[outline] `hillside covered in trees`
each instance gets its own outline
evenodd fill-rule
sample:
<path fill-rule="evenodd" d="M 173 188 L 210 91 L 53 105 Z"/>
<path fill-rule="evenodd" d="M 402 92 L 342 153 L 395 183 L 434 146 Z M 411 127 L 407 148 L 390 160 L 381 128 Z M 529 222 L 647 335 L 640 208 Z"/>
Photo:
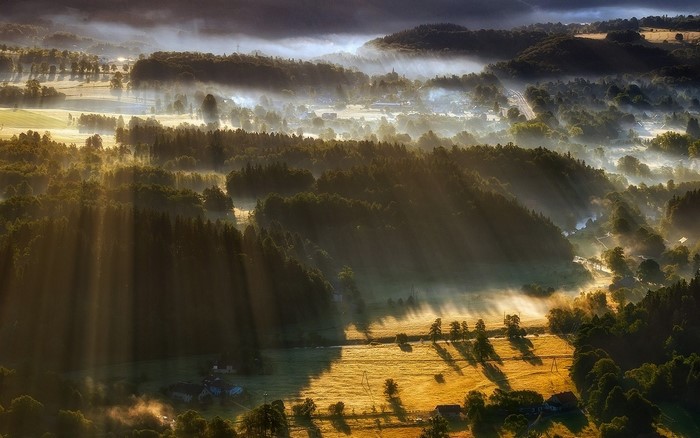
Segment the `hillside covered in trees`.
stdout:
<path fill-rule="evenodd" d="M 0 238 L 2 321 L 0 342 L 8 357 L 16 359 L 35 357 L 62 369 L 82 364 L 252 348 L 290 323 L 333 317 L 330 285 L 343 266 L 350 266 L 360 274 L 385 278 L 455 280 L 471 273 L 471 266 L 489 264 L 506 270 L 510 264 L 570 266 L 572 246 L 548 218 L 523 207 L 504 187 L 517 186 L 541 200 L 562 193 L 578 194 L 572 202 L 585 212 L 588 197 L 598 196 L 609 187 L 605 178 L 568 156 L 514 147 L 438 148 L 429 153 L 385 143 L 324 141 L 292 136 L 189 127 L 169 128 L 132 120 L 117 132 L 118 148 L 104 149 L 99 135 L 90 136 L 83 147 L 68 146 L 31 131 L 0 142 L 0 178 L 7 187 L 0 208 L 2 231 Z M 158 167 L 183 157 L 200 163 L 201 169 L 228 172 L 225 184 L 227 194 L 203 176 Z M 236 228 L 235 221 L 210 222 L 231 212 L 231 196 L 235 202 L 259 198 L 251 226 Z M 28 345 L 19 339 L 50 338 L 52 334 L 71 340 L 69 344 Z M 519 168 L 536 170 L 544 179 L 527 187 Z M 501 170 L 488 164 L 496 159 L 510 164 Z M 536 194 L 546 180 L 554 192 Z M 80 337 L 98 320 L 89 338 Z"/>
<path fill-rule="evenodd" d="M 665 403 L 675 403 L 696 414 L 700 408 L 699 390 L 700 386 L 698 322 L 696 316 L 700 281 L 697 276 L 689 282 L 683 281 L 649 293 L 637 304 L 628 304 L 620 307 L 617 312 L 586 318 L 578 330 L 575 342 L 574 362 L 570 373 L 581 394 L 588 410 L 599 425 L 603 437 L 634 436 L 651 433 L 662 415 L 658 405 Z M 553 320 L 554 313 L 550 313 L 550 325 Z"/>
<path fill-rule="evenodd" d="M 667 67 L 673 67 L 681 63 L 672 54 L 661 48 L 643 44 L 619 43 L 614 41 L 579 38 L 572 36 L 555 36 L 528 47 L 510 61 L 498 63 L 493 67 L 494 71 L 508 76 L 521 78 L 544 77 L 552 77 L 566 75 L 600 75 L 626 73 L 643 73 Z"/>
<path fill-rule="evenodd" d="M 571 247 L 555 225 L 543 216 L 527 211 L 518 204 L 481 186 L 480 181 L 453 164 L 444 150 L 438 149 L 432 154 L 422 159 L 413 158 L 396 162 L 377 162 L 343 171 L 328 171 L 317 179 L 317 194 L 300 194 L 285 199 L 272 194 L 259 205 L 254 214 L 261 225 L 277 222 L 309 239 L 328 251 L 331 256 L 362 271 L 386 275 L 421 276 L 446 279 L 469 271 L 469 264 L 514 262 L 555 263 L 565 262 L 572 258 Z"/>
<path fill-rule="evenodd" d="M 176 189 L 176 175 L 156 168 L 121 167 L 102 174 L 98 166 L 109 154 L 95 145 L 77 149 L 31 132 L 14 139 L 0 141 L 0 154 L 8 188 L 0 205 L 2 232 L 0 239 L 0 299 L 2 303 L 0 342 L 5 360 L 16 362 L 26 360 L 59 370 L 88 364 L 217 352 L 235 353 L 257 347 L 258 341 L 286 324 L 318 318 L 330 312 L 331 287 L 322 274 L 292 258 L 274 244 L 264 231 L 249 227 L 240 232 L 233 222 L 210 222 L 204 213 L 216 207 L 217 190 L 205 190 L 201 195 L 189 189 Z M 46 339 L 42 344 L 26 343 L 25 339 Z"/>
<path fill-rule="evenodd" d="M 495 30 L 491 29 L 471 30 L 462 26 L 451 24 L 426 24 L 369 41 L 366 46 L 386 50 L 391 50 L 412 53 L 439 53 L 453 55 L 471 55 L 491 60 L 511 58 L 527 48 L 546 39 L 549 34 L 539 31 L 515 30 Z"/>
<path fill-rule="evenodd" d="M 145 59 L 137 60 L 131 72 L 131 78 L 135 86 L 152 81 L 169 82 L 173 81 L 190 82 L 196 80 L 204 82 L 213 82 L 233 86 L 275 90 L 298 89 L 305 87 L 315 87 L 333 89 L 338 85 L 353 86 L 368 82 L 368 77 L 363 73 L 346 69 L 336 65 L 297 60 L 291 60 L 254 55 L 234 54 L 227 56 L 187 52 L 155 52 Z"/>

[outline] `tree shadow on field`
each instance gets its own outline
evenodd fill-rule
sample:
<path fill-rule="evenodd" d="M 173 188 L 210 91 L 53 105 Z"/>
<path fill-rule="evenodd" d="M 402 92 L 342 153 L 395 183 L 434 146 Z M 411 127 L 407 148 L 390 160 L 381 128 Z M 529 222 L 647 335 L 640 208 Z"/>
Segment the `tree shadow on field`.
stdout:
<path fill-rule="evenodd" d="M 404 352 L 408 352 L 409 353 L 413 351 L 413 347 L 409 344 L 407 343 L 403 343 L 405 344 L 399 344 L 399 348 Z"/>
<path fill-rule="evenodd" d="M 493 349 L 493 347 L 492 346 L 491 350 L 488 355 L 488 358 L 493 361 L 500 365 L 503 365 L 503 361 L 499 354 Z"/>
<path fill-rule="evenodd" d="M 368 341 L 372 339 L 371 326 L 371 321 L 366 314 L 366 312 L 362 312 L 354 315 L 352 322 L 355 326 L 358 331 L 363 334 Z"/>
<path fill-rule="evenodd" d="M 499 432 L 490 424 L 487 423 L 471 428 L 472 435 L 476 438 L 496 438 L 500 437 Z"/>
<path fill-rule="evenodd" d="M 351 435 L 351 429 L 344 416 L 339 415 L 335 415 L 330 418 L 331 425 L 338 431 L 346 435 Z"/>
<path fill-rule="evenodd" d="M 322 434 L 321 430 L 317 424 L 312 420 L 314 419 L 304 416 L 295 416 L 294 419 L 295 424 L 305 429 L 307 433 L 308 438 L 322 438 Z"/>
<path fill-rule="evenodd" d="M 391 407 L 392 411 L 399 421 L 403 422 L 407 421 L 407 412 L 401 401 L 400 397 L 393 397 L 389 400 Z"/>
<path fill-rule="evenodd" d="M 531 341 L 526 338 L 518 338 L 510 340 L 511 345 L 516 348 L 521 355 L 523 360 L 533 365 L 542 365 L 543 363 L 540 357 L 536 355 L 533 351 L 533 345 Z"/>
<path fill-rule="evenodd" d="M 501 389 L 505 391 L 511 391 L 511 386 L 507 377 L 498 366 L 493 363 L 489 362 L 482 363 L 482 371 L 485 377 L 495 384 Z"/>
<path fill-rule="evenodd" d="M 550 421 L 553 423 L 557 423 L 562 425 L 575 435 L 579 435 L 585 429 L 590 425 L 589 421 L 585 414 L 579 409 L 577 409 L 572 411 L 551 417 Z"/>
<path fill-rule="evenodd" d="M 461 341 L 459 342 L 452 342 L 452 344 L 462 357 L 467 361 L 470 366 L 476 366 L 477 362 L 476 358 L 473 353 L 472 348 L 470 343 L 466 341 Z"/>
<path fill-rule="evenodd" d="M 436 343 L 431 344 L 443 361 L 444 361 L 456 372 L 460 375 L 464 375 L 461 369 L 452 356 L 445 348 Z"/>

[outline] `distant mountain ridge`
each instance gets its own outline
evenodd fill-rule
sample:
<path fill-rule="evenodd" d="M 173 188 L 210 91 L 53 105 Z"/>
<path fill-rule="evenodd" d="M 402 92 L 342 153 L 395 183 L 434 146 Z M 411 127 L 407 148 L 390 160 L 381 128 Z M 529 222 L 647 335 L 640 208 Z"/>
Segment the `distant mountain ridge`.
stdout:
<path fill-rule="evenodd" d="M 560 75 L 600 75 L 630 73 L 650 73 L 683 82 L 693 81 L 700 68 L 700 48 L 693 43 L 660 45 L 647 42 L 636 30 L 630 28 L 633 24 L 638 27 L 641 22 L 667 22 L 663 20 L 654 21 L 649 17 L 643 19 L 596 23 L 587 26 L 554 24 L 507 30 L 471 30 L 460 25 L 444 23 L 423 25 L 369 41 L 364 47 L 390 53 L 472 56 L 495 63 L 487 68 L 501 77 L 525 79 L 554 77 Z M 580 38 L 575 35 L 583 29 L 600 29 L 612 26 L 618 38 L 611 34 L 605 39 Z M 689 26 L 695 21 L 681 16 L 679 23 Z M 621 31 L 636 37 L 625 40 L 620 39 Z"/>

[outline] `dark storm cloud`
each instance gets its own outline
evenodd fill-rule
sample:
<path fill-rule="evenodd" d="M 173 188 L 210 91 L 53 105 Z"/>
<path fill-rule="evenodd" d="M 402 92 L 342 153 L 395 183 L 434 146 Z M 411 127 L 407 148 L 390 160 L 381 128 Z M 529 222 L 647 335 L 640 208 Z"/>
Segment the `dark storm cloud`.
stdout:
<path fill-rule="evenodd" d="M 21 17 L 25 20 L 59 15 L 74 17 L 86 24 L 104 22 L 127 24 L 139 27 L 171 25 L 189 25 L 204 33 L 238 33 L 269 37 L 339 33 L 387 33 L 424 23 L 447 22 L 462 24 L 472 28 L 493 27 L 505 27 L 537 21 L 563 21 L 596 18 L 604 19 L 615 14 L 643 11 L 673 14 L 680 12 L 690 13 L 698 9 L 696 0 L 675 0 L 663 2 L 663 10 L 659 10 L 659 0 L 592 0 L 582 1 L 560 0 L 293 0 L 62 0 L 41 0 L 29 1 L 11 0 L 3 9 L 3 15 Z"/>

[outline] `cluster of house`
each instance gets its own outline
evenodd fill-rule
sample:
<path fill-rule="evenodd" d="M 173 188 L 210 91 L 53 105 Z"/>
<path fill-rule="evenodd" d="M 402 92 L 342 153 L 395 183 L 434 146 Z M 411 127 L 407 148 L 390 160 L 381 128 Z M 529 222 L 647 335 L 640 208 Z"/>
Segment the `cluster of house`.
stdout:
<path fill-rule="evenodd" d="M 519 409 L 519 413 L 526 415 L 533 415 L 564 412 L 576 409 L 578 406 L 578 400 L 576 396 L 573 392 L 568 391 L 559 393 L 553 395 L 540 405 L 530 406 L 524 406 Z M 436 406 L 434 412 L 446 419 L 459 419 L 462 412 L 462 407 L 457 404 L 449 404 Z"/>
<path fill-rule="evenodd" d="M 171 399 L 186 403 L 198 402 L 202 403 L 214 397 L 241 397 L 244 393 L 244 389 L 239 386 L 228 384 L 219 377 L 212 375 L 205 377 L 201 384 L 186 382 L 181 382 L 171 385 L 167 388 L 166 393 Z"/>

